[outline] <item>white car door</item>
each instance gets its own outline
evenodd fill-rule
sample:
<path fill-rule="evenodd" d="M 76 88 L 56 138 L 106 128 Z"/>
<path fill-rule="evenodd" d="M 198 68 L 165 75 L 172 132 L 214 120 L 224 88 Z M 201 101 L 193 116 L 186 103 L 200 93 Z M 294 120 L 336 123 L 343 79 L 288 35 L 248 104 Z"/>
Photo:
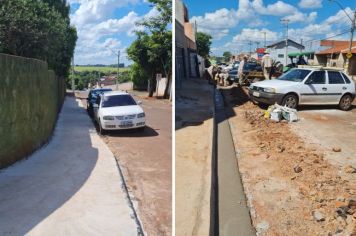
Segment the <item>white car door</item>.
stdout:
<path fill-rule="evenodd" d="M 310 74 L 308 78 L 301 83 L 299 91 L 300 93 L 300 99 L 299 104 L 322 104 L 325 102 L 327 95 L 326 95 L 328 91 L 326 82 L 326 75 L 325 71 L 315 71 Z"/>
<path fill-rule="evenodd" d="M 328 71 L 328 87 L 329 99 L 330 103 L 334 104 L 338 104 L 343 94 L 348 90 L 348 86 L 346 85 L 344 80 L 340 72 L 336 71 Z"/>

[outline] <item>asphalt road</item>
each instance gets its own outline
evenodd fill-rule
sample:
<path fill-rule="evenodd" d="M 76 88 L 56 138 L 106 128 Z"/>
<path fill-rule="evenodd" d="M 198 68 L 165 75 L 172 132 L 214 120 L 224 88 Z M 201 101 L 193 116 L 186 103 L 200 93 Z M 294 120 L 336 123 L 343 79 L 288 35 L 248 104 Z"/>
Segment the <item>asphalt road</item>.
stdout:
<path fill-rule="evenodd" d="M 170 102 L 166 100 L 158 100 L 154 98 L 147 98 L 145 93 L 134 92 L 136 100 L 140 100 L 143 102 L 142 106 L 146 114 L 146 120 L 147 126 L 144 132 L 138 132 L 134 130 L 110 132 L 102 138 L 107 144 L 118 160 L 120 164 L 129 189 L 133 196 L 134 203 L 137 203 L 138 215 L 142 223 L 144 231 L 149 235 L 171 235 L 172 219 L 171 211 L 172 187 L 172 107 Z M 82 100 L 85 106 L 85 100 Z"/>

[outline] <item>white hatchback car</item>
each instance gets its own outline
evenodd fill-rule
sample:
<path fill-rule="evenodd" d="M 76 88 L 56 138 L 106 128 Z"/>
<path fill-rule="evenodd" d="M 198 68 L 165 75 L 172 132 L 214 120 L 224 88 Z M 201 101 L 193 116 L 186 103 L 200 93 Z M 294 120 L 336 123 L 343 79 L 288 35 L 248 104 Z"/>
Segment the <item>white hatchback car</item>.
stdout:
<path fill-rule="evenodd" d="M 251 84 L 249 88 L 249 94 L 251 99 L 257 102 L 268 104 L 273 104 L 275 103 L 295 109 L 299 105 L 339 105 L 340 109 L 344 110 L 348 110 L 351 108 L 353 100 L 355 96 L 355 83 L 339 69 L 334 68 L 305 66 L 301 68 L 295 68 L 276 79 L 272 80 L 267 80 Z"/>
<path fill-rule="evenodd" d="M 143 131 L 145 127 L 145 114 L 143 110 L 140 106 L 141 102 L 136 102 L 132 96 L 126 92 L 116 91 L 111 92 L 106 92 L 99 96 L 94 106 L 94 118 L 97 122 L 99 126 L 99 130 L 102 135 L 109 130 L 134 129 L 136 128 Z"/>

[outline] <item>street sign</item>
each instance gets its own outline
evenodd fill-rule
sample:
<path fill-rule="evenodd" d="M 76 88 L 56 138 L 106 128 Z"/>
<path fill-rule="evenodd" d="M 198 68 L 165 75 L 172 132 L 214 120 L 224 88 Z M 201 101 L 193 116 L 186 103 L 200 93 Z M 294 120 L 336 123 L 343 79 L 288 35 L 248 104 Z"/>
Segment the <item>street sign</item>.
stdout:
<path fill-rule="evenodd" d="M 349 51 L 346 55 L 346 56 L 349 60 L 352 56 L 352 53 L 350 52 Z"/>

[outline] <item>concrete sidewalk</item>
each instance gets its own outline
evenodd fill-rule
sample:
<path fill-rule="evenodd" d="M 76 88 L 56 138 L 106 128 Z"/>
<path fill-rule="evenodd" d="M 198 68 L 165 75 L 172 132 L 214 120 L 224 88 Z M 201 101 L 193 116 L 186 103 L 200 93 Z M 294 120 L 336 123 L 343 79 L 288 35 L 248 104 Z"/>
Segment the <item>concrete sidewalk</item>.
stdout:
<path fill-rule="evenodd" d="M 83 109 L 79 107 L 74 98 L 67 97 L 59 117 L 54 136 L 48 145 L 32 155 L 29 159 L 18 163 L 0 172 L 0 235 L 10 236 L 15 235 L 132 235 L 138 235 L 136 224 L 125 193 L 122 189 L 122 182 L 112 153 L 97 134 L 91 121 Z"/>
<path fill-rule="evenodd" d="M 213 86 L 209 85 L 206 80 L 198 79 L 191 79 L 183 82 L 182 89 L 176 92 L 176 117 L 175 121 L 176 127 L 175 139 L 176 145 L 176 200 L 175 204 L 176 226 L 176 236 L 192 236 L 209 235 L 210 225 L 210 211 L 211 161 L 213 121 Z"/>

